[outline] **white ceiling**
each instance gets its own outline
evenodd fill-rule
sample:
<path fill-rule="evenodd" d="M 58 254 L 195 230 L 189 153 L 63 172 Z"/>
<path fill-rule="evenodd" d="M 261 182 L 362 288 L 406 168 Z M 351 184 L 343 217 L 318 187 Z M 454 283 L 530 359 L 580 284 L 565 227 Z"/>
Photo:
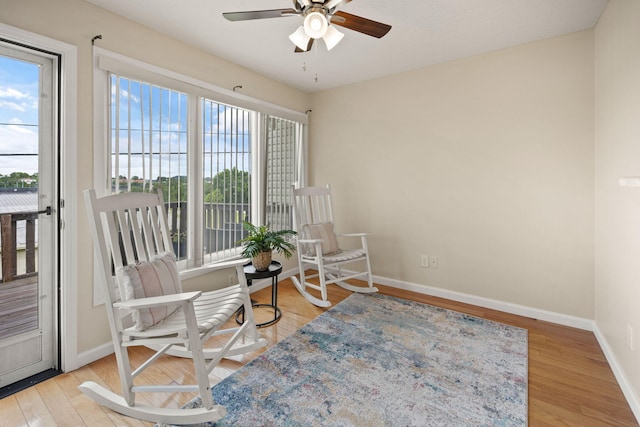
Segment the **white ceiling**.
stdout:
<path fill-rule="evenodd" d="M 392 29 L 384 38 L 378 39 L 339 27 L 346 36 L 330 53 L 322 42 L 316 42 L 309 53 L 296 53 L 288 37 L 301 23 L 302 19 L 297 16 L 249 21 L 231 22 L 221 17 L 224 12 L 287 8 L 294 7 L 291 0 L 86 0 L 96 5 L 262 74 L 307 92 L 319 91 L 520 44 L 590 28 L 595 25 L 608 0 L 355 0 L 339 6 L 339 10 L 391 25 Z"/>

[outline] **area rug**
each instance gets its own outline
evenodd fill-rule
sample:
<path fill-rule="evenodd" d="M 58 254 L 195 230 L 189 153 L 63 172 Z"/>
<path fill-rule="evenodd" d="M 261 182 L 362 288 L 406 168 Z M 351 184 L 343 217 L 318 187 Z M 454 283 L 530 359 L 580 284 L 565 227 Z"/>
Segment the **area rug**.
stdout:
<path fill-rule="evenodd" d="M 218 426 L 519 426 L 527 425 L 527 330 L 428 305 L 381 295 L 353 294 L 216 385 L 212 390 L 214 400 L 227 408 L 227 415 L 213 425 Z M 196 399 L 187 405 L 197 407 L 200 400 Z"/>

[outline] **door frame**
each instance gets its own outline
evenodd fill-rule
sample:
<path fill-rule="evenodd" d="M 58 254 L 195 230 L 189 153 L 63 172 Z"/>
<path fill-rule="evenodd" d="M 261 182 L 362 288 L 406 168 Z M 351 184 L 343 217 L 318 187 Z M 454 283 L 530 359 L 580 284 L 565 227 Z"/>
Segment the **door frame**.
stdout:
<path fill-rule="evenodd" d="M 56 207 L 60 224 L 59 258 L 58 293 L 57 308 L 58 324 L 54 334 L 59 335 L 59 369 L 64 372 L 70 371 L 78 368 L 77 340 L 77 274 L 75 261 L 77 257 L 77 201 L 75 184 L 76 180 L 77 116 L 77 50 L 75 46 L 34 33 L 0 23 L 0 38 L 25 46 L 50 52 L 60 56 L 59 69 L 60 92 L 59 97 L 59 157 L 60 155 L 58 194 L 61 206 Z"/>

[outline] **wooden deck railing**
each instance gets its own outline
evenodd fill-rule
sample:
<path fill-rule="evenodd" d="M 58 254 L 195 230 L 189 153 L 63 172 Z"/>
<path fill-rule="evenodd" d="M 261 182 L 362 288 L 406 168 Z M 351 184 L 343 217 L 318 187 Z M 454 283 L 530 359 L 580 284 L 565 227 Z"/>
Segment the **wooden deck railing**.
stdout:
<path fill-rule="evenodd" d="M 38 218 L 38 211 L 0 214 L 1 277 L 0 282 L 0 339 L 4 339 L 36 329 L 38 325 L 38 284 L 36 254 L 37 250 L 36 241 L 36 230 Z M 18 239 L 18 229 L 24 227 L 24 235 Z"/>
<path fill-rule="evenodd" d="M 0 214 L 0 235 L 1 257 L 1 282 L 6 283 L 21 278 L 32 276 L 37 274 L 36 263 L 36 225 L 38 217 L 38 211 L 20 212 Z M 18 222 L 25 221 L 25 246 L 18 248 L 17 236 Z M 24 250 L 24 256 L 25 266 L 24 271 L 18 272 L 18 252 Z"/>

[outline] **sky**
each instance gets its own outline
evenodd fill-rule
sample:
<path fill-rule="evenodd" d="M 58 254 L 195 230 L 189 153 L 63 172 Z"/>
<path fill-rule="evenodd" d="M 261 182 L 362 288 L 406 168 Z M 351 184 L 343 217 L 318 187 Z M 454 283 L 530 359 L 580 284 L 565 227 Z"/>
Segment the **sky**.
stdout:
<path fill-rule="evenodd" d="M 4 154 L 38 154 L 38 101 L 39 67 L 34 64 L 10 58 L 0 55 L 0 174 L 7 175 L 13 172 L 25 172 L 32 174 L 37 172 L 37 156 L 7 156 Z"/>

